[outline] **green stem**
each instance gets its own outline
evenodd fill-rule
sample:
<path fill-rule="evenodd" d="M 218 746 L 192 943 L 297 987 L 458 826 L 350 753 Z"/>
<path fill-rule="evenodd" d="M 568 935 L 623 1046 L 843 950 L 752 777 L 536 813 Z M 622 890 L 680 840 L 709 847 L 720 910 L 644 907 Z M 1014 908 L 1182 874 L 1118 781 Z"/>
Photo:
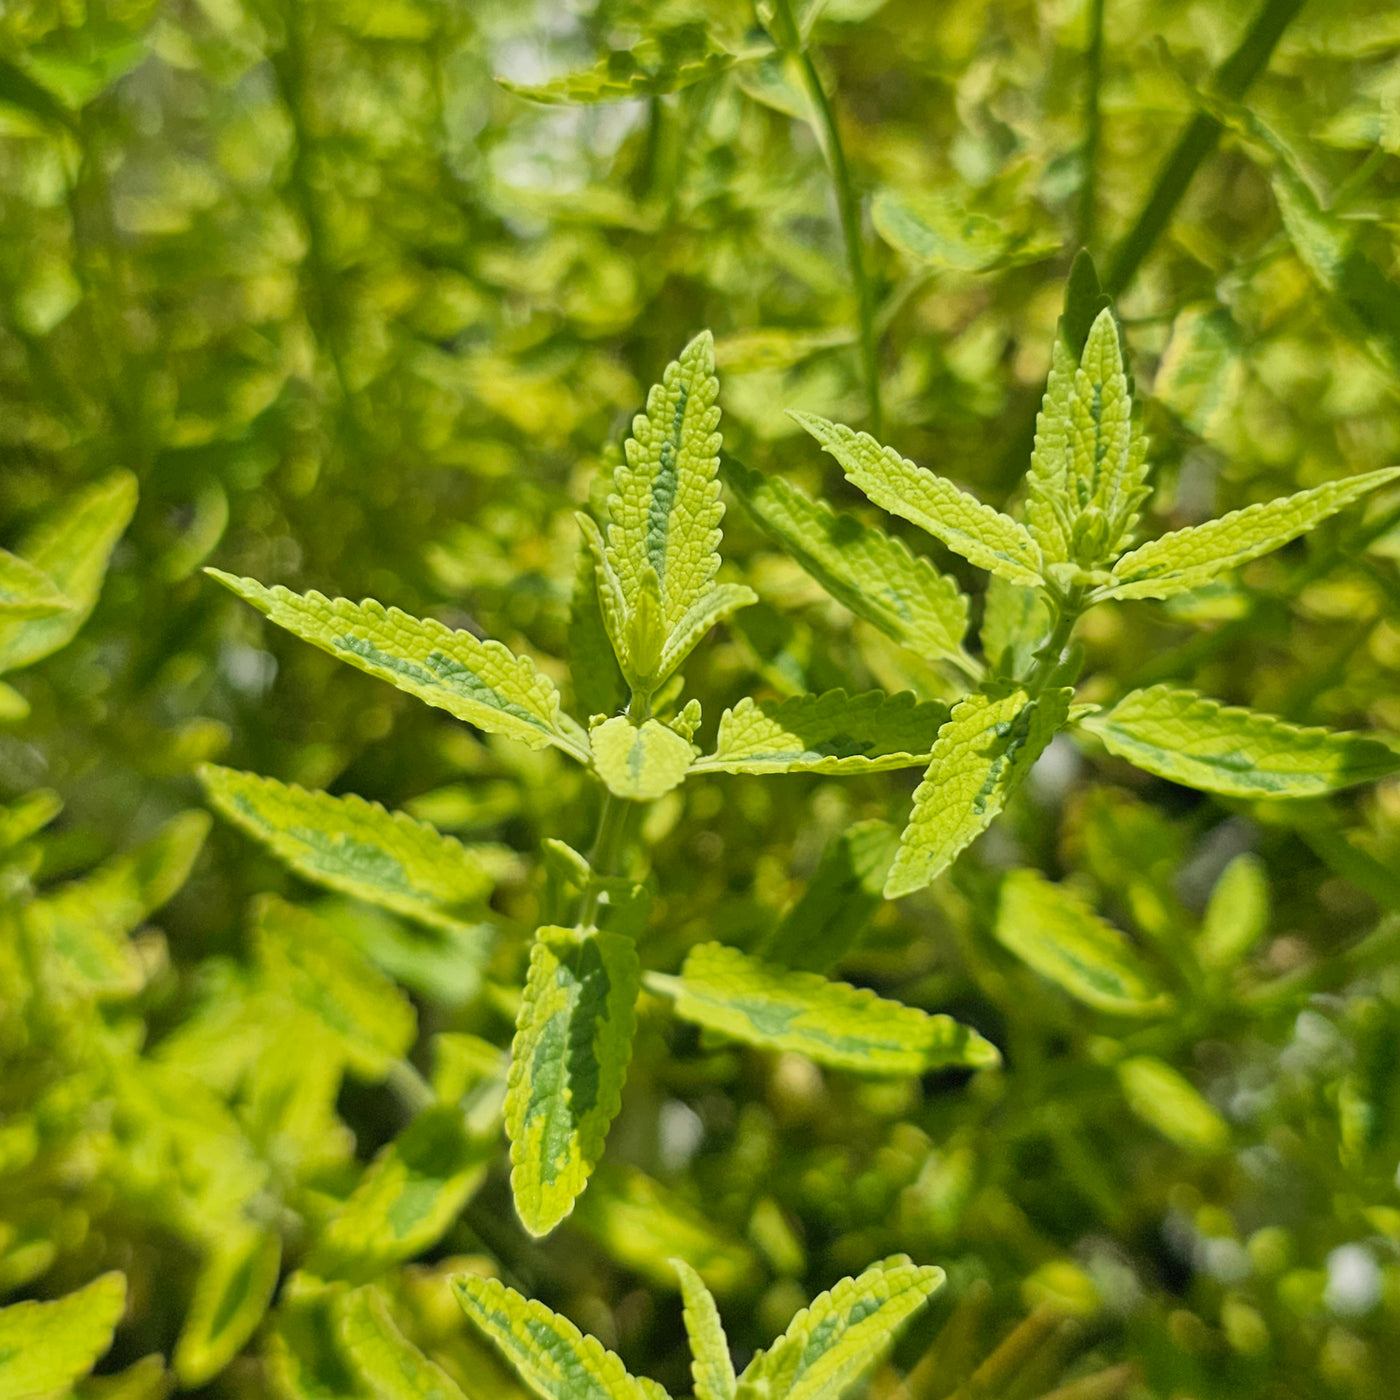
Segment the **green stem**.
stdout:
<path fill-rule="evenodd" d="M 1079 232 L 1078 241 L 1081 247 L 1087 247 L 1092 239 L 1097 192 L 1097 173 L 1101 128 L 1100 90 L 1102 83 L 1105 0 L 1090 0 L 1088 45 L 1086 55 L 1083 172 L 1078 219 Z"/>
<path fill-rule="evenodd" d="M 776 17 L 781 33 L 777 35 L 780 43 L 796 55 L 821 129 L 822 143 L 834 185 L 847 259 L 856 299 L 863 373 L 866 383 L 871 433 L 878 438 L 882 432 L 882 410 L 874 312 L 874 301 L 866 267 L 860 201 L 852 180 L 833 108 L 809 49 L 802 45 L 790 0 L 778 0 Z"/>
<path fill-rule="evenodd" d="M 1036 653 L 1036 663 L 1023 683 L 1031 700 L 1037 699 L 1044 693 L 1059 667 L 1076 625 L 1084 609 L 1087 592 L 1083 585 L 1074 585 L 1067 594 L 1056 600 L 1056 619 L 1052 630 Z"/>

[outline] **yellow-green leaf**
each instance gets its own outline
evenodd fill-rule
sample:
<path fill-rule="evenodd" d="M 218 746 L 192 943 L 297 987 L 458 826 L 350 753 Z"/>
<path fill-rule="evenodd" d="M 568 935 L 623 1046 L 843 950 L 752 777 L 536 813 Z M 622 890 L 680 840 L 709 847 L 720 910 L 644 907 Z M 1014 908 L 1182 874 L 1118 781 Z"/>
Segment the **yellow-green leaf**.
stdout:
<path fill-rule="evenodd" d="M 1195 692 L 1163 684 L 1129 693 L 1112 708 L 1080 719 L 1080 726 L 1100 739 L 1110 752 L 1155 775 L 1200 790 L 1247 798 L 1310 797 L 1378 779 L 1400 770 L 1400 750 L 1367 735 L 1296 726 L 1271 715 L 1225 705 Z"/>
<path fill-rule="evenodd" d="M 499 642 L 480 640 L 467 631 L 453 630 L 432 619 L 418 619 L 368 598 L 358 605 L 347 599 L 329 599 L 314 591 L 301 595 L 280 586 L 271 587 L 210 568 L 207 572 L 262 612 L 273 622 L 329 654 L 487 732 L 504 734 L 536 749 L 552 745 L 585 762 L 588 754 L 580 727 L 561 711 L 558 691 L 529 658 L 516 656 Z"/>
<path fill-rule="evenodd" d="M 632 939 L 610 932 L 544 927 L 537 932 L 514 1037 L 506 1103 L 506 1125 L 511 1142 L 512 1184 L 518 1215 L 533 1235 L 546 1235 L 568 1214 L 602 1153 L 608 1128 L 618 1109 L 632 1046 L 641 965 Z"/>
<path fill-rule="evenodd" d="M 492 1341 L 523 1382 L 545 1400 L 654 1400 L 659 1387 L 645 1387 L 627 1372 L 621 1360 L 592 1337 L 584 1335 L 566 1319 L 493 1279 L 459 1274 L 450 1280 L 456 1297 L 475 1326 Z"/>
<path fill-rule="evenodd" d="M 183 1387 L 200 1387 L 219 1373 L 238 1354 L 265 1314 L 277 1282 L 281 1258 L 281 1238 L 275 1231 L 249 1228 L 239 1233 L 226 1233 L 213 1248 L 201 1267 L 174 1353 L 174 1367 Z"/>
<path fill-rule="evenodd" d="M 361 1287 L 336 1299 L 335 1312 L 340 1343 L 365 1385 L 381 1400 L 467 1400 L 461 1389 L 451 1377 L 404 1336 L 392 1319 L 384 1293 L 379 1288 Z"/>
<path fill-rule="evenodd" d="M 1127 1104 L 1135 1115 L 1179 1146 L 1189 1151 L 1214 1152 L 1223 1150 L 1229 1143 L 1229 1129 L 1223 1119 L 1192 1084 L 1174 1068 L 1154 1057 L 1138 1056 L 1119 1062 L 1117 1071 Z"/>
<path fill-rule="evenodd" d="M 1160 1013 L 1169 1003 L 1121 931 L 1102 919 L 1070 888 L 1050 882 L 1033 870 L 1021 869 L 1010 872 L 1002 883 L 994 931 L 998 941 L 1035 971 L 1087 1005 L 1115 1014 L 1137 1016 Z"/>
<path fill-rule="evenodd" d="M 1197 956 L 1204 967 L 1225 968 L 1234 965 L 1245 956 L 1267 929 L 1269 917 L 1269 887 L 1263 862 L 1256 856 L 1245 852 L 1231 860 L 1212 889 L 1196 945 Z"/>
<path fill-rule="evenodd" d="M 72 605 L 47 574 L 26 560 L 5 550 L 0 550 L 0 619 L 7 621 L 29 620 L 54 616 L 68 610 Z"/>
<path fill-rule="evenodd" d="M 113 1333 L 126 1305 L 126 1281 L 122 1273 L 106 1273 L 85 1287 L 52 1302 L 25 1301 L 0 1309 L 0 1395 L 6 1400 L 46 1400 L 54 1394 L 60 1394 L 89 1372 L 111 1345 Z"/>
<path fill-rule="evenodd" d="M 711 628 L 737 611 L 758 601 L 758 595 L 746 585 L 727 583 L 715 586 L 695 602 L 679 620 L 663 644 L 656 680 L 658 684 L 669 678 Z"/>
<path fill-rule="evenodd" d="M 306 879 L 436 927 L 455 926 L 457 914 L 488 897 L 496 881 L 509 873 L 514 863 L 508 851 L 494 846 L 466 847 L 427 824 L 352 795 L 340 796 L 307 790 L 269 778 L 207 764 L 198 773 L 214 806 Z"/>
<path fill-rule="evenodd" d="M 877 505 L 915 524 L 976 565 L 1013 582 L 1029 584 L 1041 583 L 1040 552 L 1026 527 L 926 469 L 901 457 L 893 448 L 883 447 L 868 435 L 810 414 L 794 412 L 791 416 L 835 458 L 849 479 Z"/>
<path fill-rule="evenodd" d="M 783 701 L 756 701 L 746 697 L 721 717 L 715 752 L 696 761 L 696 772 L 766 773 L 801 772 L 842 773 L 873 772 L 925 764 L 940 727 L 948 717 L 947 707 L 936 701 L 918 702 L 910 691 L 890 696 L 878 690 L 855 696 L 839 690 L 791 697 Z"/>
<path fill-rule="evenodd" d="M 984 1068 L 1000 1062 L 998 1049 L 974 1031 L 945 1015 L 935 1015 L 879 997 L 870 990 L 765 963 L 731 947 L 711 942 L 692 948 L 678 977 L 648 974 L 647 986 L 673 999 L 677 1014 L 708 1029 L 766 1049 L 798 1052 L 817 1062 L 843 1071 L 871 1075 L 916 1075 L 951 1064 Z"/>
<path fill-rule="evenodd" d="M 683 1319 L 691 1349 L 695 1400 L 733 1400 L 736 1388 L 736 1378 L 727 1341 L 714 1299 L 701 1278 L 692 1267 L 680 1258 L 671 1261 L 679 1277 L 684 1305 Z"/>
<path fill-rule="evenodd" d="M 1198 588 L 1224 572 L 1277 549 L 1370 492 L 1400 478 L 1400 467 L 1390 467 L 1315 487 L 1268 503 L 1257 503 L 1202 524 L 1163 535 L 1122 556 L 1113 568 L 1114 582 L 1098 596 L 1112 598 L 1166 598 Z"/>
<path fill-rule="evenodd" d="M 885 885 L 885 898 L 901 897 L 928 885 L 996 818 L 1069 714 L 1070 690 L 1052 689 L 1033 702 L 1024 689 L 1016 688 L 1002 695 L 974 694 L 959 702 L 938 734 L 926 774 L 914 794 L 912 813 Z"/>
<path fill-rule="evenodd" d="M 634 801 L 654 801 L 683 781 L 694 760 L 695 750 L 689 740 L 654 718 L 637 727 L 626 716 L 615 716 L 595 726 L 589 735 L 595 770 L 615 796 Z"/>

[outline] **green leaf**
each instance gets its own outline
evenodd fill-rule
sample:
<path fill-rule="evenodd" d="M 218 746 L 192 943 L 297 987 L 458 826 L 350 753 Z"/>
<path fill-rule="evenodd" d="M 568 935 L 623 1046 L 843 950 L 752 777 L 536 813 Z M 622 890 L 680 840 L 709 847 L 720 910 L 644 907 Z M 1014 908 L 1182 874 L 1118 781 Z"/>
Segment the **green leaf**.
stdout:
<path fill-rule="evenodd" d="M 680 620 L 663 644 L 657 681 L 658 685 L 668 678 L 713 627 L 737 611 L 758 602 L 758 595 L 746 585 L 724 583 L 713 588 L 696 602 Z"/>
<path fill-rule="evenodd" d="M 634 655 L 622 658 L 636 685 L 651 689 L 663 679 L 652 668 L 661 664 L 663 649 L 675 663 L 688 641 L 697 640 L 695 608 L 704 606 L 720 562 L 717 550 L 724 507 L 718 495 L 719 413 L 711 333 L 699 334 L 666 369 L 661 383 L 650 389 L 645 412 L 636 416 L 624 448 L 625 459 L 614 472 L 605 555 L 628 613 L 628 651 L 636 650 L 631 636 L 651 595 L 659 600 L 658 626 L 662 642 L 654 657 Z M 610 606 L 610 586 L 602 591 L 605 616 Z"/>
<path fill-rule="evenodd" d="M 146 973 L 128 938 L 150 914 L 168 901 L 184 885 L 212 823 L 203 812 L 186 812 L 169 821 L 152 840 L 109 861 L 85 877 L 31 902 L 23 912 L 37 945 L 44 948 L 62 983 L 73 991 L 100 998 L 131 996 L 143 986 Z"/>
<path fill-rule="evenodd" d="M 72 130 L 76 128 L 76 121 L 72 112 L 60 102 L 56 96 L 20 68 L 6 59 L 0 58 L 0 103 L 28 113 L 54 125 Z"/>
<path fill-rule="evenodd" d="M 97 601 L 113 549 L 129 523 L 137 502 L 137 482 L 130 473 L 119 472 L 67 501 L 38 528 L 26 536 L 17 553 L 48 579 L 71 606 L 56 615 L 28 620 L 0 620 L 0 673 L 32 664 L 67 645 L 85 623 Z"/>
<path fill-rule="evenodd" d="M 456 1221 L 462 1209 L 480 1187 L 497 1152 L 497 1133 L 477 1134 L 470 1131 L 461 1107 L 445 1104 L 426 1109 L 372 1160 L 348 1199 L 323 1227 L 308 1265 L 321 1277 L 364 1281 L 432 1247 Z"/>
<path fill-rule="evenodd" d="M 284 1287 L 267 1340 L 265 1364 L 272 1393 L 284 1400 L 359 1400 L 372 1395 L 350 1363 L 340 1344 L 336 1304 L 345 1286 L 328 1287 L 302 1274 L 295 1274 Z"/>
<path fill-rule="evenodd" d="M 516 739 L 537 750 L 551 744 L 585 763 L 588 753 L 581 729 L 561 711 L 558 691 L 527 657 L 517 657 L 498 641 L 482 641 L 466 631 L 455 631 L 432 619 L 417 619 L 368 598 L 358 605 L 344 598 L 331 600 L 314 591 L 301 596 L 283 587 L 267 588 L 255 581 L 208 568 L 209 573 L 280 626 L 335 657 L 481 729 Z"/>
<path fill-rule="evenodd" d="M 401 812 L 390 812 L 355 795 L 337 796 L 206 763 L 198 774 L 214 806 L 305 879 L 439 928 L 456 926 L 454 915 L 488 898 L 496 882 L 513 868 L 510 852 L 498 847 L 468 847 Z"/>
<path fill-rule="evenodd" d="M 391 1316 L 384 1293 L 379 1288 L 365 1287 L 353 1290 L 336 1300 L 335 1311 L 339 1341 L 365 1384 L 379 1400 L 467 1400 L 463 1392 L 447 1372 L 428 1358 L 402 1334 Z"/>
<path fill-rule="evenodd" d="M 1056 338 L 1048 386 L 1038 418 L 1029 476 L 1030 498 L 1026 509 L 1031 531 L 1047 565 L 1072 563 L 1088 570 L 1117 556 L 1129 539 L 1146 495 L 1146 439 L 1133 428 L 1131 402 L 1117 323 L 1111 309 L 1098 313 L 1077 362 L 1063 335 Z"/>
<path fill-rule="evenodd" d="M 998 1049 L 974 1031 L 943 1015 L 935 1015 L 876 996 L 873 992 L 812 974 L 773 966 L 720 943 L 704 943 L 690 950 L 679 978 L 649 974 L 647 986 L 673 999 L 677 1015 L 734 1039 L 767 1049 L 798 1052 L 828 1067 L 869 1075 L 915 1075 L 952 1064 L 984 1068 L 1000 1062 Z"/>
<path fill-rule="evenodd" d="M 635 1168 L 602 1161 L 570 1218 L 571 1228 L 581 1231 L 612 1259 L 663 1288 L 674 1287 L 674 1258 L 679 1255 L 716 1291 L 727 1295 L 750 1285 L 760 1269 L 753 1251 L 714 1220 L 713 1214 Z"/>
<path fill-rule="evenodd" d="M 852 697 L 841 689 L 818 695 L 800 695 L 781 701 L 756 701 L 746 697 L 721 716 L 715 751 L 694 763 L 696 772 L 767 773 L 800 772 L 843 773 L 874 772 L 923 764 L 949 711 L 940 701 L 917 701 L 910 691 L 891 696 L 877 690 Z"/>
<path fill-rule="evenodd" d="M 679 1277 L 684 1305 L 683 1319 L 691 1349 L 695 1400 L 735 1400 L 736 1379 L 728 1344 L 714 1299 L 701 1278 L 692 1267 L 680 1258 L 671 1261 Z"/>
<path fill-rule="evenodd" d="M 1309 797 L 1381 778 L 1400 769 L 1400 751 L 1367 735 L 1296 726 L 1270 715 L 1225 705 L 1195 692 L 1163 684 L 1129 693 L 1112 708 L 1079 720 L 1080 726 L 1100 739 L 1110 752 L 1151 773 L 1185 786 L 1234 797 Z"/>
<path fill-rule="evenodd" d="M 1230 1135 L 1227 1124 L 1193 1085 L 1171 1066 L 1154 1057 L 1140 1056 L 1121 1061 L 1117 1067 L 1117 1074 L 1128 1105 L 1135 1115 L 1180 1147 L 1193 1152 L 1218 1152 L 1228 1147 Z"/>
<path fill-rule="evenodd" d="M 1111 307 L 1111 300 L 1103 290 L 1092 257 L 1086 249 L 1081 248 L 1074 258 L 1066 284 L 1064 308 L 1057 327 L 1058 338 L 1077 363 L 1081 357 L 1093 326 L 1103 311 Z"/>
<path fill-rule="evenodd" d="M 219 1373 L 243 1347 L 264 1316 L 277 1284 L 282 1253 L 280 1236 L 274 1231 L 250 1229 L 223 1237 L 203 1262 L 175 1349 L 173 1365 L 183 1387 L 200 1387 Z"/>
<path fill-rule="evenodd" d="M 489 1338 L 524 1382 L 544 1400 L 654 1400 L 660 1387 L 644 1386 L 627 1372 L 621 1360 L 593 1337 L 582 1334 L 567 1319 L 492 1279 L 462 1274 L 451 1278 L 452 1289 L 469 1319 Z"/>
<path fill-rule="evenodd" d="M 898 898 L 929 885 L 995 819 L 1068 716 L 1071 691 L 1053 688 L 1032 702 L 1024 689 L 1016 688 L 1000 695 L 974 694 L 959 702 L 938 734 L 924 779 L 914 793 L 912 813 L 885 885 L 885 898 Z"/>
<path fill-rule="evenodd" d="M 87 1374 L 111 1345 L 113 1333 L 125 1309 L 127 1286 L 123 1274 L 110 1271 L 76 1292 L 51 1302 L 25 1301 L 0 1309 L 0 1394 L 7 1400 L 47 1400 L 53 1393 L 62 1393 L 76 1381 Z"/>
<path fill-rule="evenodd" d="M 738 62 L 738 57 L 713 45 L 703 25 L 685 24 L 657 33 L 629 49 L 613 49 L 593 67 L 540 84 L 518 84 L 502 78 L 496 79 L 506 90 L 534 102 L 555 105 L 597 104 L 676 92 L 721 74 Z"/>
<path fill-rule="evenodd" d="M 1041 582 L 1040 557 L 1036 543 L 1023 525 L 924 468 L 915 465 L 867 435 L 808 413 L 794 412 L 790 415 L 838 461 L 848 478 L 876 504 L 920 527 L 974 564 L 1016 583 L 1033 584 Z"/>
<path fill-rule="evenodd" d="M 411 1045 L 416 1031 L 416 1016 L 410 1001 L 326 922 L 309 911 L 267 894 L 256 900 L 253 909 L 253 940 L 257 959 L 271 985 L 317 1019 L 334 1036 L 349 1063 L 358 1073 L 372 1080 L 382 1079 Z"/>
<path fill-rule="evenodd" d="M 68 610 L 72 605 L 46 574 L 27 561 L 4 550 L 0 550 L 0 619 L 11 621 L 50 617 Z"/>
<path fill-rule="evenodd" d="M 883 904 L 883 885 L 898 846 L 899 832 L 887 822 L 873 820 L 853 823 L 831 840 L 805 892 L 759 947 L 758 953 L 765 961 L 796 970 L 825 972 L 840 961 L 854 946 L 873 915 Z"/>
<path fill-rule="evenodd" d="M 656 719 L 647 719 L 640 727 L 624 716 L 615 716 L 594 727 L 589 735 L 595 768 L 610 792 L 619 797 L 635 801 L 654 801 L 683 781 L 697 752 L 687 739 Z"/>
<path fill-rule="evenodd" d="M 506 1125 L 511 1142 L 512 1184 L 518 1215 L 533 1235 L 546 1235 L 568 1214 L 601 1155 L 609 1124 L 620 1108 L 622 1088 L 631 1054 L 641 967 L 633 940 L 604 930 L 588 932 L 549 926 L 540 929 L 532 949 L 528 979 L 517 1019 L 506 1100 Z"/>
<path fill-rule="evenodd" d="M 897 1331 L 945 1281 L 944 1270 L 931 1266 L 916 1267 L 904 1256 L 894 1256 L 870 1267 L 858 1277 L 844 1279 L 796 1315 L 783 1335 L 770 1348 L 757 1354 L 738 1380 L 738 1400 L 760 1400 L 764 1397 L 780 1397 L 784 1400 L 838 1400 L 868 1373 L 886 1351 Z"/>
<path fill-rule="evenodd" d="M 1032 664 L 1035 652 L 1046 640 L 1053 626 L 1050 605 L 1044 590 L 1012 583 L 993 575 L 985 595 L 980 638 L 987 664 L 995 675 L 1009 679 L 1024 675 Z"/>
<path fill-rule="evenodd" d="M 1034 970 L 1086 1005 L 1115 1014 L 1138 1016 L 1155 1014 L 1165 1010 L 1168 1001 L 1123 934 L 1098 916 L 1067 886 L 1055 884 L 1028 868 L 1009 872 L 1002 883 L 994 932 L 999 942 Z"/>
<path fill-rule="evenodd" d="M 1231 860 L 1212 889 L 1196 945 L 1197 956 L 1203 967 L 1219 969 L 1233 966 L 1245 956 L 1267 929 L 1269 918 L 1269 887 L 1263 862 L 1256 856 L 1245 852 Z"/>
<path fill-rule="evenodd" d="M 1222 573 L 1279 548 L 1368 493 L 1400 477 L 1400 467 L 1391 467 L 1328 483 L 1266 503 L 1257 503 L 1200 525 L 1169 533 L 1124 555 L 1113 568 L 1114 582 L 1097 596 L 1104 598 L 1168 598 L 1204 585 Z"/>
<path fill-rule="evenodd" d="M 60 795 L 51 789 L 34 789 L 7 806 L 0 808 L 0 850 L 9 850 L 38 832 L 62 811 L 64 803 Z"/>
<path fill-rule="evenodd" d="M 962 647 L 968 623 L 968 600 L 953 579 L 940 573 L 925 557 L 913 555 L 903 542 L 848 515 L 838 514 L 778 476 L 763 476 L 727 457 L 721 466 L 723 480 L 763 530 L 839 602 L 902 644 L 929 658 L 948 657 L 970 674 L 977 669 Z"/>
<path fill-rule="evenodd" d="M 585 538 L 578 552 L 568 635 L 569 669 L 576 704 L 582 713 L 612 715 L 621 711 L 628 700 L 627 685 L 617 660 L 615 640 L 604 614 L 600 590 L 605 586 L 601 571 L 607 567 L 600 533 L 591 518 L 581 516 L 594 539 Z M 621 617 L 625 609 L 614 578 L 609 586 L 614 590 L 611 605 L 618 618 L 617 638 L 621 636 Z"/>
<path fill-rule="evenodd" d="M 984 273 L 1039 261 L 1055 253 L 1061 245 L 1058 237 L 1034 229 L 1026 219 L 1011 220 L 1001 214 L 982 211 L 951 195 L 908 195 L 883 188 L 876 193 L 870 211 L 876 232 L 891 246 L 915 260 L 938 268 L 970 273 Z"/>

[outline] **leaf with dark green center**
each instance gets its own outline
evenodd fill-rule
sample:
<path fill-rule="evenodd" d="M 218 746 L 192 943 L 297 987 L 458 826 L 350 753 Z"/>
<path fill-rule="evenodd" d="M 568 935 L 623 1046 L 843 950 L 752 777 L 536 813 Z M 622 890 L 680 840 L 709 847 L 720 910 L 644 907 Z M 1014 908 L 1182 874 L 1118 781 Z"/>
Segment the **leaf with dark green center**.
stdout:
<path fill-rule="evenodd" d="M 654 801 L 683 781 L 694 760 L 695 750 L 687 739 L 659 721 L 651 718 L 638 727 L 625 716 L 615 716 L 594 727 L 589 736 L 596 770 L 612 794 L 633 801 Z"/>
<path fill-rule="evenodd" d="M 200 1270 L 174 1353 L 174 1369 L 184 1387 L 202 1386 L 225 1368 L 251 1336 L 265 1314 L 277 1282 L 282 1253 L 280 1236 L 274 1231 L 248 1228 L 219 1240 Z"/>

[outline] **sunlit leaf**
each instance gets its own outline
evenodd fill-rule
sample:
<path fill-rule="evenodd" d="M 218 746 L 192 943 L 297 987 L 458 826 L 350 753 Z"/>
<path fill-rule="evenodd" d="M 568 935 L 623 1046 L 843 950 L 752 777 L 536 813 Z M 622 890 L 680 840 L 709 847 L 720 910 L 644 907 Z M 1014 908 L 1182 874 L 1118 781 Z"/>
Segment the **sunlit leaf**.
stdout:
<path fill-rule="evenodd" d="M 378 1288 L 364 1287 L 349 1292 L 337 1300 L 336 1309 L 339 1337 L 343 1348 L 365 1384 L 379 1400 L 466 1400 L 461 1389 L 446 1371 L 427 1357 L 402 1334 L 391 1316 L 384 1294 Z"/>
<path fill-rule="evenodd" d="M 622 798 L 637 801 L 654 801 L 678 785 L 691 767 L 695 751 L 687 739 L 659 721 L 650 718 L 637 727 L 626 716 L 615 716 L 594 728 L 589 735 L 595 768 L 611 793 Z"/>
<path fill-rule="evenodd" d="M 174 1352 L 174 1367 L 183 1386 L 199 1387 L 219 1373 L 241 1349 L 261 1321 L 270 1302 L 278 1277 L 282 1252 L 280 1236 L 274 1231 L 249 1229 L 223 1238 L 203 1263 Z"/>
<path fill-rule="evenodd" d="M 683 1318 L 692 1353 L 691 1369 L 696 1400 L 734 1400 L 736 1379 L 728 1344 L 714 1299 L 701 1278 L 685 1261 L 677 1259 L 672 1262 L 679 1277 L 684 1303 Z"/>
<path fill-rule="evenodd" d="M 1203 966 L 1217 968 L 1232 967 L 1246 956 L 1267 929 L 1269 918 L 1269 887 L 1263 861 L 1246 852 L 1231 860 L 1212 889 L 1196 945 L 1197 955 Z"/>
<path fill-rule="evenodd" d="M 1229 1143 L 1229 1131 L 1225 1122 L 1194 1086 L 1171 1066 L 1154 1057 L 1136 1056 L 1120 1062 L 1117 1067 L 1119 1081 L 1130 1110 L 1177 1145 L 1190 1151 L 1207 1152 L 1223 1150 Z"/>
<path fill-rule="evenodd" d="M 45 1400 L 53 1394 L 60 1394 L 89 1371 L 107 1351 L 126 1304 L 127 1284 L 122 1273 L 106 1273 L 82 1289 L 52 1302 L 20 1302 L 0 1309 L 0 1394 L 7 1400 Z"/>

